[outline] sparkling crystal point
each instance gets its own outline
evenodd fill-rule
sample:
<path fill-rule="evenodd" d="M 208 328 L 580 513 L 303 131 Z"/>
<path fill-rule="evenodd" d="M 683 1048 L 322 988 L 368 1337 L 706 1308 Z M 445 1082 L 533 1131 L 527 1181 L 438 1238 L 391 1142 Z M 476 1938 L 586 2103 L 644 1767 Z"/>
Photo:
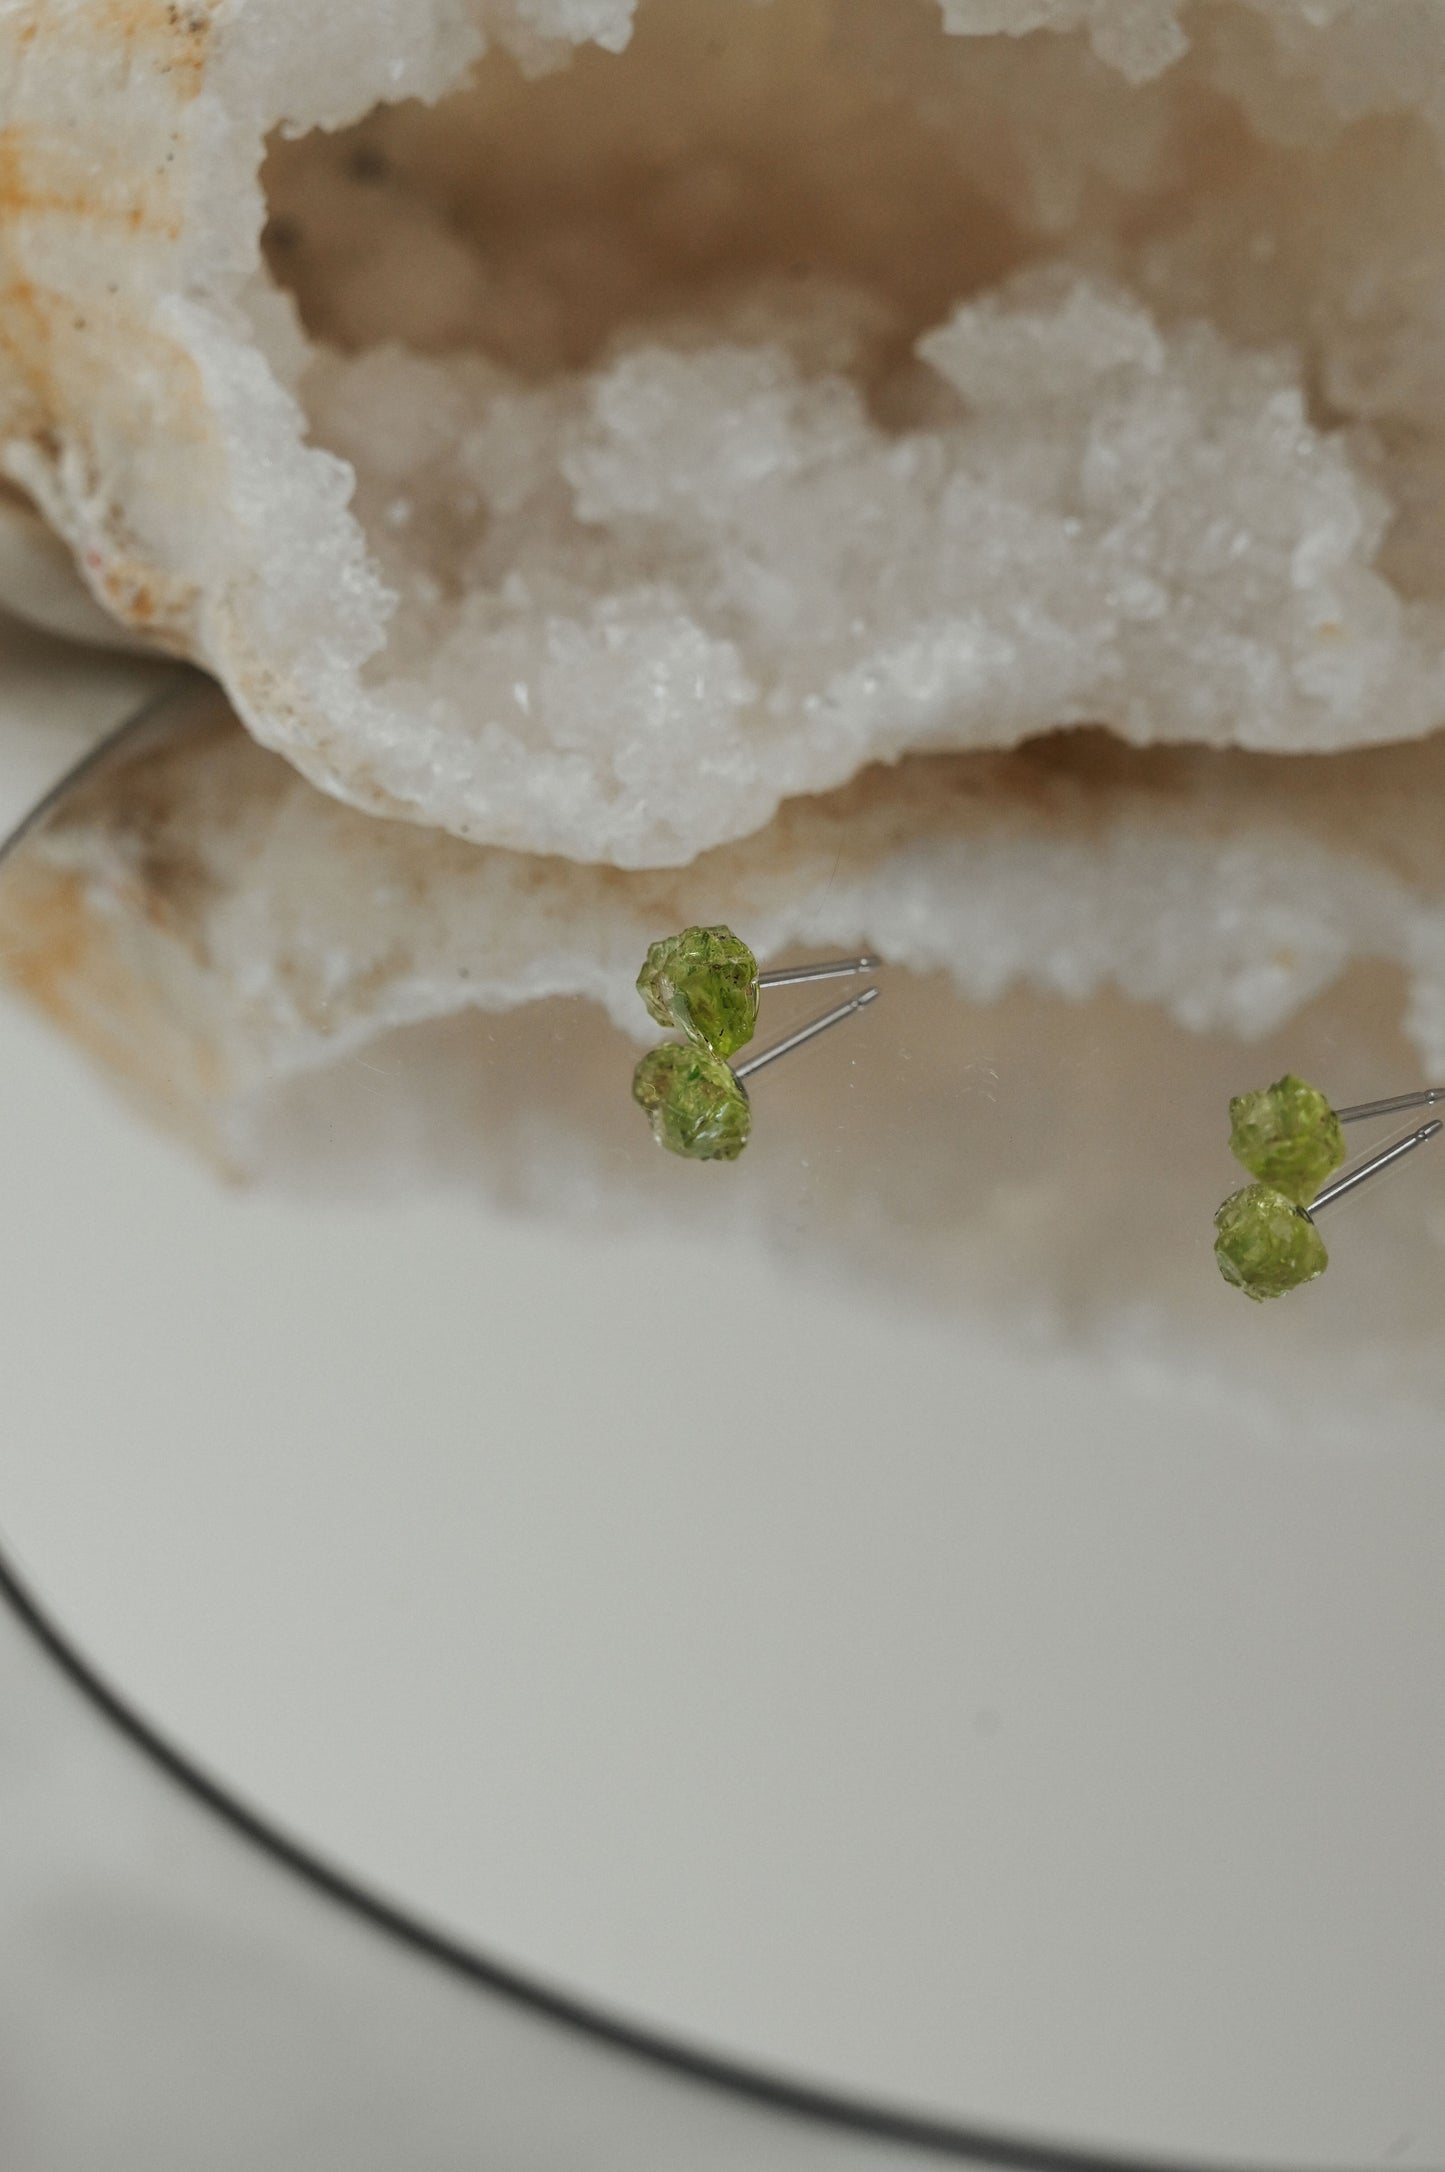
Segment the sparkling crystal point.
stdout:
<path fill-rule="evenodd" d="M 650 1015 L 659 1025 L 683 1032 L 689 1040 L 725 1059 L 753 1038 L 758 1008 L 757 963 L 752 951 L 725 926 L 689 928 L 651 944 L 636 984 Z"/>
<path fill-rule="evenodd" d="M 1256 1302 L 1279 1296 L 1323 1274 L 1328 1264 L 1328 1252 L 1315 1224 L 1297 1203 L 1277 1188 L 1257 1182 L 1229 1196 L 1217 1210 L 1215 1254 L 1222 1276 Z"/>
<path fill-rule="evenodd" d="M 1235 1156 L 1251 1174 L 1298 1205 L 1307 1207 L 1329 1176 L 1345 1162 L 1346 1148 L 1340 1122 L 1324 1094 L 1293 1074 L 1287 1074 L 1266 1089 L 1237 1096 L 1230 1103 L 1231 1128 L 1230 1145 Z"/>
<path fill-rule="evenodd" d="M 722 1059 L 696 1046 L 666 1043 L 650 1051 L 637 1065 L 633 1082 L 633 1097 L 646 1112 L 656 1140 L 669 1151 L 686 1158 L 702 1160 L 734 1160 L 742 1153 L 750 1133 L 751 1114 L 747 1091 Z"/>

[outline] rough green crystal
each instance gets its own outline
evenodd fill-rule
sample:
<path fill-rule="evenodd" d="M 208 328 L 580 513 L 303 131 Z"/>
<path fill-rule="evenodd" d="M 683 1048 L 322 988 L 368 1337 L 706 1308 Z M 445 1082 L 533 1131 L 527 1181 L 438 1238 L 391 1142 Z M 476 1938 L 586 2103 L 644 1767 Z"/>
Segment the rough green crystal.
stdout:
<path fill-rule="evenodd" d="M 1341 1166 L 1347 1154 L 1339 1119 L 1323 1094 L 1293 1074 L 1287 1074 L 1269 1088 L 1235 1097 L 1230 1104 L 1232 1152 L 1250 1173 L 1300 1206 L 1308 1206 L 1331 1174 Z"/>
<path fill-rule="evenodd" d="M 633 1096 L 647 1113 L 656 1140 L 672 1153 L 698 1160 L 734 1160 L 744 1151 L 750 1131 L 750 1104 L 744 1087 L 721 1058 L 694 1046 L 666 1043 L 653 1049 L 639 1062 L 634 1075 Z"/>
<path fill-rule="evenodd" d="M 725 926 L 689 928 L 651 944 L 636 984 L 649 1013 L 660 1026 L 679 1029 L 693 1042 L 726 1058 L 753 1037 L 758 1009 L 757 963 L 752 951 Z"/>
<path fill-rule="evenodd" d="M 1290 1198 L 1273 1186 L 1255 1182 L 1228 1197 L 1217 1210 L 1215 1253 L 1222 1276 L 1256 1302 L 1279 1296 L 1323 1274 L 1328 1264 L 1327 1250 L 1312 1219 Z"/>

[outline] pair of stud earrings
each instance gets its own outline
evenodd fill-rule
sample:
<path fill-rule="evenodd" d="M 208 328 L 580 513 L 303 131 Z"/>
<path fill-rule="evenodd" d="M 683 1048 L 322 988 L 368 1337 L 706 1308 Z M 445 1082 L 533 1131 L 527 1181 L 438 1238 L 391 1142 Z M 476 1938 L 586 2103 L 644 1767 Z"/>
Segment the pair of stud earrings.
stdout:
<path fill-rule="evenodd" d="M 640 1059 L 632 1089 L 659 1143 L 673 1154 L 696 1160 L 735 1160 L 746 1147 L 752 1124 L 746 1078 L 868 1006 L 879 992 L 870 986 L 739 1065 L 727 1060 L 753 1038 L 762 989 L 872 972 L 881 962 L 871 955 L 761 974 L 754 953 L 725 926 L 689 928 L 651 944 L 636 984 L 644 1004 L 658 1024 L 681 1031 L 684 1042 L 664 1042 Z M 1445 1086 L 1335 1110 L 1322 1092 L 1291 1073 L 1267 1088 L 1231 1100 L 1230 1148 L 1255 1181 L 1231 1194 L 1215 1213 L 1215 1255 L 1223 1278 L 1256 1302 L 1276 1298 L 1320 1276 L 1330 1257 L 1317 1228 L 1317 1215 L 1445 1129 L 1441 1119 L 1431 1120 L 1336 1178 L 1347 1156 L 1342 1127 L 1445 1103 Z"/>
<path fill-rule="evenodd" d="M 753 952 L 725 926 L 691 927 L 651 944 L 636 984 L 648 1012 L 658 1024 L 679 1030 L 686 1039 L 661 1043 L 641 1059 L 634 1072 L 633 1096 L 647 1114 L 655 1139 L 670 1152 L 694 1160 L 735 1160 L 745 1149 L 751 1131 L 751 1104 L 745 1081 L 755 1073 L 865 1008 L 879 993 L 871 986 L 738 1065 L 728 1060 L 753 1038 L 761 990 L 874 971 L 881 961 L 871 955 L 760 974 Z"/>
<path fill-rule="evenodd" d="M 1328 1265 L 1328 1253 L 1315 1223 L 1319 1213 L 1445 1129 L 1440 1119 L 1430 1121 L 1329 1183 L 1347 1158 L 1342 1126 L 1433 1106 L 1445 1100 L 1445 1088 L 1434 1088 L 1335 1110 L 1323 1093 L 1291 1073 L 1269 1087 L 1231 1100 L 1230 1150 L 1256 1180 L 1229 1196 L 1215 1213 L 1215 1256 L 1224 1279 L 1258 1302 L 1278 1297 L 1320 1276 Z"/>

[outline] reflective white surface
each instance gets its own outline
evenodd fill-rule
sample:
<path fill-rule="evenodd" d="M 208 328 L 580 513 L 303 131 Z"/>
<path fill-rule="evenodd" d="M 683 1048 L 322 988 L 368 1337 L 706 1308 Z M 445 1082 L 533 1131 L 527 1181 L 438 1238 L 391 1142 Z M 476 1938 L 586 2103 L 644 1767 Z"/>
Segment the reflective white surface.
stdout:
<path fill-rule="evenodd" d="M 187 1793 L 92 1706 L 3 1603 L 0 1610 L 0 2162 L 18 2172 L 394 2172 L 399 2164 L 449 2172 L 494 2164 L 540 2172 L 621 2172 L 686 2165 L 694 2172 L 897 2172 L 921 2162 L 915 2150 L 783 2111 L 627 2053 L 448 1970 L 298 1878 Z"/>
<path fill-rule="evenodd" d="M 981 1012 L 897 973 L 870 1015 L 757 1082 L 757 1143 L 734 1170 L 665 1163 L 626 1097 L 630 1048 L 588 1005 L 564 1003 L 400 1034 L 256 1112 L 260 1180 L 240 1190 L 134 1116 L 51 1030 L 10 1002 L 0 1014 L 0 1215 L 25 1237 L 2 1265 L 8 1420 L 0 1444 L 0 1536 L 82 1648 L 176 1743 L 286 1829 L 432 1923 L 550 1983 L 708 2048 L 915 2110 L 1080 2143 L 1295 2163 L 1439 2162 L 1445 2153 L 1444 1585 L 1438 1571 L 1445 1479 L 1435 1354 L 1441 1171 L 1394 1179 L 1331 1223 L 1332 1276 L 1285 1308 L 1245 1308 L 1213 1277 L 1207 1212 L 1230 1178 L 1214 1134 L 1229 1079 L 1330 1058 L 1350 1093 L 1397 1082 L 1348 1070 L 1404 1060 L 1356 987 L 1247 1057 L 1118 1006 L 1018 1000 Z"/>

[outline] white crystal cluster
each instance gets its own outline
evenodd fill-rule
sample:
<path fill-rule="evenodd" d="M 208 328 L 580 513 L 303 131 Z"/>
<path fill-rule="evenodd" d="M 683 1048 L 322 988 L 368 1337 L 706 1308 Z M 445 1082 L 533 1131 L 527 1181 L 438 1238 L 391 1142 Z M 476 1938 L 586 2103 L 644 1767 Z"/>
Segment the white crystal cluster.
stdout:
<path fill-rule="evenodd" d="M 319 431 L 358 467 L 390 441 L 389 506 L 377 505 L 378 561 L 400 602 L 383 659 L 365 675 L 376 772 L 396 795 L 449 789 L 448 825 L 465 835 L 633 866 L 685 862 L 716 839 L 756 830 L 786 797 L 837 786 L 869 761 L 950 744 L 1009 745 L 1051 726 L 1105 717 L 1126 737 L 1265 747 L 1335 745 L 1426 731 L 1445 710 L 1434 608 L 1410 614 L 1371 565 L 1387 512 L 1337 444 L 1312 430 L 1288 366 L 1231 350 L 1203 324 L 1164 337 L 1128 297 L 1072 276 L 1026 275 L 1001 294 L 964 308 L 919 343 L 924 366 L 961 402 L 958 417 L 923 430 L 884 431 L 842 374 L 808 375 L 779 344 L 639 345 L 591 372 L 533 389 L 496 371 L 383 350 L 316 368 L 308 388 Z M 446 533 L 452 580 L 416 579 L 407 528 Z M 464 750 L 446 721 L 471 710 L 481 727 Z M 422 418 L 404 438 L 390 419 Z"/>
<path fill-rule="evenodd" d="M 1008 747 L 1055 726 L 1100 723 L 1126 738 L 1297 753 L 1424 736 L 1445 718 L 1445 5 L 1439 0 L 1177 7 L 1130 0 L 444 0 L 258 0 L 149 12 L 83 1 L 0 18 L 0 118 L 13 149 L 0 326 L 0 461 L 68 537 L 96 593 L 119 615 L 212 666 L 256 736 L 352 804 L 495 844 L 636 868 L 671 865 L 765 826 L 780 805 L 915 749 Z"/>

